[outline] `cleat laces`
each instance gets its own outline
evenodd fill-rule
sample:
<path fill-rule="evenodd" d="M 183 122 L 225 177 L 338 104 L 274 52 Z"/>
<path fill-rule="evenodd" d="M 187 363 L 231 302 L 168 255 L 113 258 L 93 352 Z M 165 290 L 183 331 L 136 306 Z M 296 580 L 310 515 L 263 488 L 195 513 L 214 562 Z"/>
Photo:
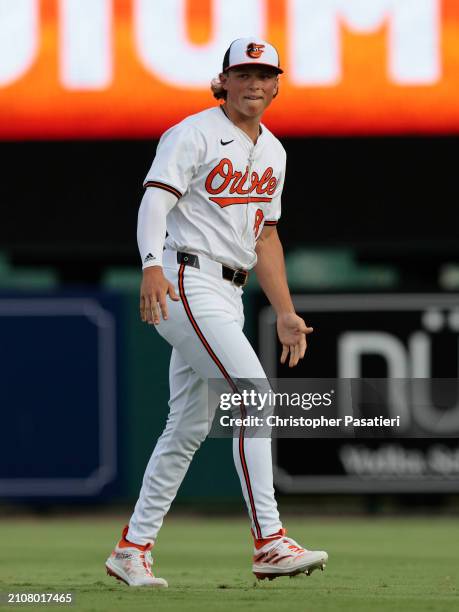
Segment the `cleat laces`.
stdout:
<path fill-rule="evenodd" d="M 302 548 L 296 541 L 291 538 L 285 537 L 280 538 L 276 544 L 274 544 L 271 550 L 273 551 L 279 547 L 283 545 L 287 545 L 287 548 L 295 554 L 300 554 L 306 551 L 306 549 Z"/>
<path fill-rule="evenodd" d="M 130 561 L 131 569 L 134 573 L 138 571 L 146 573 L 149 577 L 154 577 L 151 568 L 153 561 L 152 556 L 150 550 L 143 552 L 138 551 L 140 554 L 132 553 Z"/>
<path fill-rule="evenodd" d="M 284 543 L 289 544 L 288 548 L 294 552 L 298 554 L 299 553 L 305 552 L 306 549 L 305 549 L 298 545 L 299 544 L 292 539 L 290 538 L 284 538 Z"/>

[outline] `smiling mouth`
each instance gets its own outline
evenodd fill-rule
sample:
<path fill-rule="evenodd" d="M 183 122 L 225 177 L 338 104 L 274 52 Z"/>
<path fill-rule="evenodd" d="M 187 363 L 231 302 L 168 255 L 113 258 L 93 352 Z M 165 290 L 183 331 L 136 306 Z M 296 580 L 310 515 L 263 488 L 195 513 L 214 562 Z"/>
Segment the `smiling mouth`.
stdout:
<path fill-rule="evenodd" d="M 264 99 L 260 96 L 245 96 L 245 99 L 251 100 L 253 101 L 260 100 Z"/>

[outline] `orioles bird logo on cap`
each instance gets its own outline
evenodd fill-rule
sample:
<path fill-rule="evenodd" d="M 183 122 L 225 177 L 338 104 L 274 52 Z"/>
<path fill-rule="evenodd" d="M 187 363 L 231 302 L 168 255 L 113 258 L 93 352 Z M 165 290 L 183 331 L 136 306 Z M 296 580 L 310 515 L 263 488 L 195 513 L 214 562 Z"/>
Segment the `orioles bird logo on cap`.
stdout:
<path fill-rule="evenodd" d="M 248 57 L 255 59 L 256 59 L 260 58 L 264 51 L 266 45 L 258 44 L 251 42 L 247 47 L 246 53 Z"/>

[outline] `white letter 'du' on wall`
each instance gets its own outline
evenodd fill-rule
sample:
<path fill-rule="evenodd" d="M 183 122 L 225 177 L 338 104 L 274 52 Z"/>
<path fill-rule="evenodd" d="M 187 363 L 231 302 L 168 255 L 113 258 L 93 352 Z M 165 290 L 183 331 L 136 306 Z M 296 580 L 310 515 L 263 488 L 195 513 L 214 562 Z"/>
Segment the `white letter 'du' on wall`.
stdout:
<path fill-rule="evenodd" d="M 141 60 L 146 68 L 163 81 L 177 87 L 208 87 L 211 79 L 220 72 L 224 53 L 231 42 L 236 38 L 248 36 L 262 37 L 265 27 L 265 0 L 212 0 L 212 36 L 210 41 L 202 46 L 191 43 L 187 37 L 185 10 L 187 0 L 135 0 L 134 11 L 136 46 Z"/>
<path fill-rule="evenodd" d="M 22 77 L 32 64 L 37 54 L 39 28 L 38 19 L 38 0 L 0 0 L 0 87 L 9 85 Z"/>
<path fill-rule="evenodd" d="M 371 331 L 367 332 L 346 332 L 338 337 L 338 378 L 360 379 L 362 374 L 362 365 L 361 360 L 364 355 L 378 355 L 385 360 L 387 368 L 389 403 L 388 407 L 393 417 L 400 416 L 402 425 L 400 432 L 409 422 L 409 416 L 406 388 L 398 379 L 406 379 L 408 375 L 408 357 L 404 346 L 398 338 L 390 334 L 383 332 Z"/>

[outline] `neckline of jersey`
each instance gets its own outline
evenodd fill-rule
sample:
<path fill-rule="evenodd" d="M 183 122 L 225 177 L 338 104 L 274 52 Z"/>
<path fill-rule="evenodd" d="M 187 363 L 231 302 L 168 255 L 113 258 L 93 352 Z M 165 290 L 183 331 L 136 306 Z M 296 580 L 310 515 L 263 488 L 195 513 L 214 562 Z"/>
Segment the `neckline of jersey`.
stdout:
<path fill-rule="evenodd" d="M 261 137 L 264 133 L 264 131 L 261 123 L 260 122 L 259 129 L 259 136 L 256 143 L 255 144 L 245 131 L 238 127 L 229 117 L 227 113 L 222 104 L 221 103 L 219 107 L 223 114 L 226 118 L 237 131 L 244 136 L 244 137 L 251 145 L 253 147 L 257 146 L 259 142 Z"/>

